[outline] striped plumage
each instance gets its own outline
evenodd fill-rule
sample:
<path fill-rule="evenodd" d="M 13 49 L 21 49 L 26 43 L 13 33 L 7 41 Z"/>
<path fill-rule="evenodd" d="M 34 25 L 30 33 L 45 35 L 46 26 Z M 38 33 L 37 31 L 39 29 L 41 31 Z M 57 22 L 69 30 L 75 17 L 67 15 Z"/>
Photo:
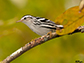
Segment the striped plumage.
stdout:
<path fill-rule="evenodd" d="M 56 31 L 56 28 L 58 28 L 62 29 L 63 27 L 63 25 L 58 25 L 53 22 L 52 21 L 45 18 L 37 17 L 35 17 L 30 15 L 26 15 L 22 17 L 20 21 L 17 22 L 21 22 L 21 21 L 25 24 L 33 31 L 39 35 L 41 35 L 41 36 L 46 34 L 51 31 Z"/>

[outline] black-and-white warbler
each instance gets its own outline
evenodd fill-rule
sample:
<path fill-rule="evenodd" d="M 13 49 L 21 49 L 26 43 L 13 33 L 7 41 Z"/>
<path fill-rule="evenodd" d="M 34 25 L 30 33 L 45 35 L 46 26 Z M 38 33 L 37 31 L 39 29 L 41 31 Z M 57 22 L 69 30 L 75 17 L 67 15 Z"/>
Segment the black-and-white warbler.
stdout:
<path fill-rule="evenodd" d="M 47 18 L 35 17 L 30 15 L 26 15 L 22 17 L 21 20 L 17 21 L 18 22 L 22 22 L 27 25 L 30 29 L 39 35 L 41 35 L 41 36 L 46 34 L 51 31 L 52 33 L 54 31 L 55 32 L 57 28 L 62 29 L 63 29 L 63 25 L 58 25 L 50 20 L 46 19 Z"/>

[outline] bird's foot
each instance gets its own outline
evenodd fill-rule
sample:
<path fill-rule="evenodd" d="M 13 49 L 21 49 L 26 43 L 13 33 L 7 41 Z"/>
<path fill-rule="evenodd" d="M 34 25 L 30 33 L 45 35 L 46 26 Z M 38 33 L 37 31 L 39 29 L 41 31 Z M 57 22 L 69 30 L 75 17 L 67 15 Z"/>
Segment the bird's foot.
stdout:
<path fill-rule="evenodd" d="M 52 38 L 52 32 L 51 31 L 46 34 L 51 36 L 48 38 Z"/>

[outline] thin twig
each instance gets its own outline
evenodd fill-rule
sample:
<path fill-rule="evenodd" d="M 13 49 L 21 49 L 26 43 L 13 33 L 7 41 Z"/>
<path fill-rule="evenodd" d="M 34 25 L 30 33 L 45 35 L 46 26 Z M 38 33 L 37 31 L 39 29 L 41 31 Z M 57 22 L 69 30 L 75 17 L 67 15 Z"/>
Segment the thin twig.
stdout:
<path fill-rule="evenodd" d="M 43 43 L 51 39 L 56 38 L 62 36 L 62 35 L 58 35 L 55 32 L 51 34 L 51 36 L 50 35 L 44 35 L 44 36 L 40 37 L 28 43 L 25 46 L 22 47 L 3 60 L 1 63 L 9 63 L 27 51 L 38 45 Z M 68 35 L 74 34 L 74 33 L 77 33 L 77 32 L 84 32 L 84 26 L 81 26 L 76 29 L 75 31 L 71 33 L 69 33 Z M 53 36 L 51 37 L 51 36 Z"/>

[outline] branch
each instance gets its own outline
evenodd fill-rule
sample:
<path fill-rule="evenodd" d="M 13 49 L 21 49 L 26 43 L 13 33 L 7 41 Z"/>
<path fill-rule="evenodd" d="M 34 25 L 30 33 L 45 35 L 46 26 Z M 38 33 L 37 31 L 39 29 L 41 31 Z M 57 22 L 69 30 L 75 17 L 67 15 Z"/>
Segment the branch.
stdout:
<path fill-rule="evenodd" d="M 21 55 L 27 51 L 40 44 L 45 43 L 45 42 L 54 38 L 56 38 L 64 35 L 57 35 L 55 32 L 50 35 L 45 35 L 36 39 L 35 39 L 32 41 L 28 43 L 24 46 L 19 49 L 6 58 L 1 62 L 0 63 L 9 63 Z M 67 34 L 69 35 L 79 32 L 84 32 L 84 26 L 82 26 L 78 27 L 74 32 Z M 52 36 L 52 37 L 51 38 L 51 36 Z"/>

